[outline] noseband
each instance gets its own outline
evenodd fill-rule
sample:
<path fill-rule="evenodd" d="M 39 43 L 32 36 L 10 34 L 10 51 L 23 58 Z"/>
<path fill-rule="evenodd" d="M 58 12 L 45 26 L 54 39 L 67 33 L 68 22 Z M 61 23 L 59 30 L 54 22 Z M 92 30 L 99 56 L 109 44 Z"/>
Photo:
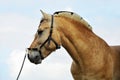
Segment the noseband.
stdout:
<path fill-rule="evenodd" d="M 51 17 L 51 23 L 50 32 L 48 38 L 43 42 L 39 48 L 40 49 L 36 48 L 28 48 L 28 50 L 39 51 L 39 53 L 41 57 L 41 59 L 45 59 L 44 58 L 41 53 L 42 53 L 41 50 L 41 49 L 48 41 L 48 47 L 50 45 L 50 41 L 51 41 L 56 45 L 56 49 L 60 49 L 60 45 L 58 45 L 56 41 L 52 38 L 53 28 L 54 16 L 53 14 Z"/>

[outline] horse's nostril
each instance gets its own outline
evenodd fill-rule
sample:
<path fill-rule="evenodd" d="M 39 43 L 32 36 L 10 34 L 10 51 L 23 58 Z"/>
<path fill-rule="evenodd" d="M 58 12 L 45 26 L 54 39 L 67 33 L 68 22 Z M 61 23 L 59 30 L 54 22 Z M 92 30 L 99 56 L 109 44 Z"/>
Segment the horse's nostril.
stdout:
<path fill-rule="evenodd" d="M 38 54 L 35 58 L 36 59 L 40 58 L 39 57 Z"/>
<path fill-rule="evenodd" d="M 33 63 L 35 61 L 31 58 L 30 57 L 29 53 L 28 56 L 27 54 L 28 58 L 30 61 L 31 62 Z"/>

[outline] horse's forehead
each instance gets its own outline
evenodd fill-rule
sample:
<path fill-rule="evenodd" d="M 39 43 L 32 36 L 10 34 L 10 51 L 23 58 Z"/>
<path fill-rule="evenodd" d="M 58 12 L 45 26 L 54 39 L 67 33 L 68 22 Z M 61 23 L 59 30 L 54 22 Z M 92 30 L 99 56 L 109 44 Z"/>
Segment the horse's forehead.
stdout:
<path fill-rule="evenodd" d="M 42 18 L 38 27 L 38 29 L 46 29 L 50 27 L 50 21 L 43 19 Z"/>

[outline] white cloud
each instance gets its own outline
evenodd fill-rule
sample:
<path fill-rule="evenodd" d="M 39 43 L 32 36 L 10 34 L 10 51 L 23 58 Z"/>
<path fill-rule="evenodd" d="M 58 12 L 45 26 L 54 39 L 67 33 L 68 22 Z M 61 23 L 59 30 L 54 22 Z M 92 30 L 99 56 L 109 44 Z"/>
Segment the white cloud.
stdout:
<path fill-rule="evenodd" d="M 20 80 L 41 80 L 39 79 L 44 80 L 65 80 L 63 79 L 71 80 L 72 78 L 71 73 L 70 75 L 70 70 L 71 60 L 69 58 L 71 57 L 65 57 L 61 58 L 59 57 L 59 60 L 61 60 L 61 62 L 57 61 L 59 62 L 55 61 L 56 60 L 58 59 L 58 56 L 60 56 L 60 54 L 57 54 L 62 51 L 62 52 L 65 52 L 61 54 L 67 53 L 62 49 L 58 51 L 53 53 L 54 54 L 50 56 L 43 61 L 42 64 L 36 65 L 29 62 L 27 58 L 26 59 L 22 72 L 20 76 Z M 17 77 L 18 73 L 22 63 L 24 57 L 25 51 L 17 50 L 15 50 L 11 52 L 9 57 L 7 61 L 8 64 L 10 69 L 11 78 L 14 79 Z M 69 64 L 68 62 L 69 59 Z M 66 56 L 65 54 L 64 56 Z"/>
<path fill-rule="evenodd" d="M 34 20 L 29 17 L 25 16 L 15 13 L 7 13 L 5 14 L 1 14 L 0 17 L 0 23 L 1 21 L 0 28 L 0 38 L 1 42 L 0 40 L 0 45 L 4 45 L 2 46 L 6 45 L 6 47 L 8 47 L 12 49 L 22 49 L 20 48 L 24 49 L 27 45 L 28 47 L 28 45 L 32 40 L 34 36 L 37 26 L 39 23 L 40 22 L 35 19 L 36 20 Z"/>
<path fill-rule="evenodd" d="M 29 17 L 17 14 L 18 13 L 9 13 L 7 14 L 0 14 L 0 20 L 1 24 L 0 25 L 2 29 L 0 29 L 0 33 L 5 32 L 3 33 L 17 32 L 26 32 L 23 30 L 27 30 L 28 28 L 31 29 L 36 25 L 31 23 L 35 20 L 33 20 Z"/>

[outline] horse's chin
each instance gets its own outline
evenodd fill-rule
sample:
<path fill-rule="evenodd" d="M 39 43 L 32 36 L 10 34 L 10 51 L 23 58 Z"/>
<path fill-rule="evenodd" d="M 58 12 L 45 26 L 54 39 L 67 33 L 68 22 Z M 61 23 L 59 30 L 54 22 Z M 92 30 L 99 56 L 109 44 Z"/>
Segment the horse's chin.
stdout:
<path fill-rule="evenodd" d="M 35 65 L 40 64 L 42 63 L 42 62 L 41 58 L 40 60 L 34 62 L 34 64 L 37 64 Z"/>

